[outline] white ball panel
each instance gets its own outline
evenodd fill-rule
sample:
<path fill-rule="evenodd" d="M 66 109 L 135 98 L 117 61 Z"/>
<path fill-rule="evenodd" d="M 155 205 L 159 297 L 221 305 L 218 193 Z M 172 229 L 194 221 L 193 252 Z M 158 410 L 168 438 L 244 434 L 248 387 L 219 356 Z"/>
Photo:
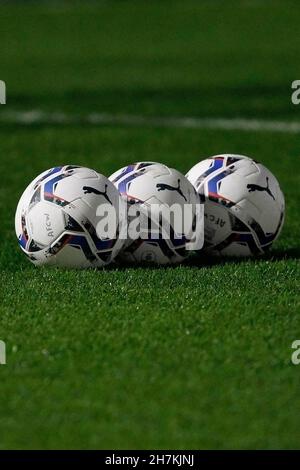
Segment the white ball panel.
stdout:
<path fill-rule="evenodd" d="M 52 203 L 41 201 L 34 206 L 28 213 L 26 218 L 28 231 L 31 238 L 37 243 L 46 246 L 50 244 L 64 232 L 65 222 L 64 214 L 60 207 Z"/>

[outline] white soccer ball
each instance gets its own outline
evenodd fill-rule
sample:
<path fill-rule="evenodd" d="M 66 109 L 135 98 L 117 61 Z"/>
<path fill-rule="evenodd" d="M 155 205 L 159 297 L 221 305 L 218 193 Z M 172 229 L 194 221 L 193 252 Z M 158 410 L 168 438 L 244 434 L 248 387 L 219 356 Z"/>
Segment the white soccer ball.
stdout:
<path fill-rule="evenodd" d="M 146 223 L 146 229 L 142 235 L 135 237 L 129 235 L 125 246 L 120 255 L 122 261 L 155 264 L 167 264 L 178 263 L 184 260 L 190 252 L 189 245 L 194 235 L 191 227 L 186 231 L 180 231 L 171 220 L 164 216 L 160 217 L 159 212 L 162 206 L 168 210 L 175 205 L 183 215 L 189 203 L 192 211 L 193 222 L 201 224 L 201 216 L 197 210 L 200 206 L 200 199 L 197 193 L 185 176 L 176 170 L 159 163 L 151 162 L 139 162 L 120 169 L 108 178 L 114 183 L 129 208 L 128 223 L 132 222 L 130 215 L 130 208 L 139 211 L 141 221 Z M 165 227 L 169 229 L 169 236 L 164 235 L 158 236 L 158 232 L 164 232 Z"/>
<path fill-rule="evenodd" d="M 196 164 L 186 175 L 188 179 L 194 186 L 205 204 L 205 236 L 204 251 L 211 254 L 218 254 L 230 256 L 249 256 L 263 253 L 268 250 L 279 235 L 284 222 L 285 206 L 284 197 L 277 180 L 271 172 L 261 164 L 246 156 L 230 154 L 223 154 L 211 157 Z"/>
<path fill-rule="evenodd" d="M 119 208 L 123 203 L 114 185 L 104 176 L 91 169 L 69 165 L 52 168 L 42 173 L 28 186 L 21 197 L 17 207 L 15 219 L 15 228 L 20 246 L 27 257 L 36 265 L 50 264 L 65 267 L 83 268 L 104 266 L 113 260 L 123 246 L 123 242 L 118 235 L 122 228 L 123 221 L 119 217 Z M 115 209 L 116 217 L 116 232 L 115 237 L 109 238 L 104 235 L 98 238 L 97 225 L 99 218 L 96 213 L 97 209 L 104 204 Z"/>

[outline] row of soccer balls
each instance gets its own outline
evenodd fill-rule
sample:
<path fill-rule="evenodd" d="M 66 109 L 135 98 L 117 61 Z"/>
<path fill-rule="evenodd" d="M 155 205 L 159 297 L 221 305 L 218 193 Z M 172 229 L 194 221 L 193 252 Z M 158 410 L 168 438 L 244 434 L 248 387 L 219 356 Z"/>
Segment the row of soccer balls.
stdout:
<path fill-rule="evenodd" d="M 119 214 L 120 205 L 137 205 L 142 208 L 154 204 L 163 204 L 169 206 L 173 204 L 204 204 L 204 244 L 200 253 L 228 256 L 251 256 L 265 253 L 279 235 L 283 225 L 285 208 L 284 197 L 277 180 L 267 168 L 250 158 L 241 155 L 223 154 L 205 159 L 194 166 L 185 176 L 176 170 L 159 163 L 141 162 L 126 166 L 113 174 L 108 178 L 91 169 L 70 165 L 56 167 L 46 171 L 32 181 L 21 196 L 16 212 L 15 227 L 20 246 L 27 257 L 36 265 L 50 264 L 59 266 L 83 268 L 105 266 L 116 258 L 132 262 L 144 262 L 160 264 L 178 263 L 184 260 L 189 254 L 187 237 L 163 239 L 153 239 L 150 232 L 147 239 L 125 240 L 117 235 L 113 238 L 99 237 L 96 229 L 98 205 L 110 203 Z M 121 233 L 124 221 L 119 217 L 117 234 Z"/>

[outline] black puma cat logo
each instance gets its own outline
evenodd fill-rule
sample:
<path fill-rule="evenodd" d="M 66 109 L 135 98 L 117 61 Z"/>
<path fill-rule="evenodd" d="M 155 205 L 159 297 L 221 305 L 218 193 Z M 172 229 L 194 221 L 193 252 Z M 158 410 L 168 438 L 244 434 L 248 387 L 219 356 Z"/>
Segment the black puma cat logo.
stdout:
<path fill-rule="evenodd" d="M 274 200 L 276 199 L 269 188 L 269 179 L 270 178 L 266 177 L 266 183 L 267 183 L 266 187 L 261 186 L 254 184 L 248 184 L 247 187 L 249 191 L 249 192 L 260 191 L 264 191 L 268 193 L 273 199 Z"/>
<path fill-rule="evenodd" d="M 107 201 L 112 205 L 112 203 L 109 198 L 107 194 L 107 189 L 108 185 L 106 183 L 105 187 L 105 191 L 103 192 L 96 189 L 92 187 L 86 186 L 83 187 L 84 193 L 84 194 L 93 193 L 95 194 L 104 196 Z"/>
<path fill-rule="evenodd" d="M 178 179 L 178 185 L 177 187 L 173 187 L 167 184 L 162 183 L 158 183 L 156 186 L 159 192 L 160 191 L 167 190 L 171 191 L 175 191 L 179 193 L 185 200 L 186 202 L 187 200 L 180 187 L 180 179 Z"/>

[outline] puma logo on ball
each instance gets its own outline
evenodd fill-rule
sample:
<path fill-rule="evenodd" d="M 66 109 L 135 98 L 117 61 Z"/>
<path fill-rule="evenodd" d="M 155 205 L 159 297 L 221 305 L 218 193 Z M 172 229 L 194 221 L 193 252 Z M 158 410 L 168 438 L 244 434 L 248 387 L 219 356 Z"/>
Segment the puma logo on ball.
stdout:
<path fill-rule="evenodd" d="M 186 202 L 187 200 L 180 187 L 180 179 L 178 179 L 178 186 L 176 187 L 171 186 L 167 184 L 162 183 L 158 183 L 156 186 L 159 192 L 160 191 L 167 190 L 171 191 L 175 191 L 179 193 L 185 200 Z"/>
<path fill-rule="evenodd" d="M 107 189 L 108 185 L 106 183 L 105 185 L 105 191 L 100 191 L 92 187 L 88 186 L 84 186 L 83 188 L 84 194 L 91 194 L 91 193 L 103 196 L 112 206 L 112 203 L 109 198 L 107 194 Z"/>
<path fill-rule="evenodd" d="M 275 198 L 271 191 L 269 187 L 269 179 L 270 178 L 266 177 L 266 181 L 267 185 L 265 187 L 257 185 L 258 184 L 248 184 L 247 187 L 249 191 L 249 192 L 260 191 L 264 191 L 268 193 L 273 199 L 274 201 L 275 199 Z"/>

